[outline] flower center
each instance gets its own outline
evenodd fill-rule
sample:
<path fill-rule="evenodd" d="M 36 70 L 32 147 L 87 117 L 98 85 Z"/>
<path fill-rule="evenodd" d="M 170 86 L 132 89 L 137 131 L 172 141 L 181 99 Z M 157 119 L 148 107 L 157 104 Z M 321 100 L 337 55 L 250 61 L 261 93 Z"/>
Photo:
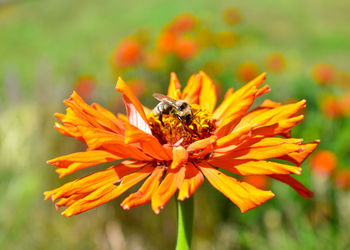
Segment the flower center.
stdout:
<path fill-rule="evenodd" d="M 161 144 L 170 144 L 172 145 L 177 144 L 185 147 L 198 140 L 200 140 L 211 136 L 216 129 L 214 121 L 212 119 L 212 115 L 207 110 L 202 108 L 199 105 L 193 104 L 190 106 L 192 110 L 191 118 L 189 121 L 181 117 L 176 116 L 176 112 L 171 113 L 167 115 L 162 114 L 161 121 L 159 115 L 155 116 L 152 112 L 148 115 L 149 124 L 153 135 L 158 139 Z"/>

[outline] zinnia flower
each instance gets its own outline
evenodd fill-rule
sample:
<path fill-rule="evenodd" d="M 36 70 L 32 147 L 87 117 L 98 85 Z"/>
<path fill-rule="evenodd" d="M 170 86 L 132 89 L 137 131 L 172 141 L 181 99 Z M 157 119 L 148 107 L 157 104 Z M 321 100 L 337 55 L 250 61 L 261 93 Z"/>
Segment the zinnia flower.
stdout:
<path fill-rule="evenodd" d="M 123 94 L 127 115 L 115 115 L 97 104 L 88 105 L 74 92 L 65 103 L 67 107 L 66 114 L 54 115 L 64 124 L 56 123 L 55 128 L 64 135 L 74 137 L 87 145 L 87 150 L 59 157 L 48 161 L 51 165 L 58 167 L 57 172 L 61 177 L 89 167 L 118 160 L 124 160 L 108 168 L 68 183 L 54 190 L 45 192 L 45 198 L 56 202 L 56 208 L 63 206 L 68 207 L 61 215 L 71 216 L 91 209 L 116 198 L 136 184 L 145 180 L 137 192 L 131 194 L 120 204 L 125 210 L 150 202 L 153 210 L 157 214 L 178 190 L 177 199 L 182 200 L 189 198 L 203 182 L 205 178 L 244 212 L 262 204 L 275 196 L 272 192 L 259 189 L 245 182 L 239 180 L 221 171 L 222 169 L 241 176 L 264 175 L 288 184 L 305 198 L 312 196 L 312 192 L 291 176 L 301 173 L 300 165 L 317 146 L 319 141 L 302 144 L 302 139 L 290 138 L 290 130 L 303 119 L 303 115 L 294 115 L 305 106 L 305 100 L 293 104 L 283 105 L 267 100 L 257 107 L 249 111 L 255 99 L 270 90 L 268 86 L 260 87 L 266 78 L 264 73 L 238 90 L 229 89 L 222 103 L 215 109 L 217 98 L 212 80 L 203 72 L 191 76 L 182 92 L 176 75 L 172 73 L 167 96 L 176 100 L 183 100 L 189 104 L 192 110 L 193 118 L 190 125 L 182 123 L 180 119 L 172 114 L 163 116 L 162 120 L 151 111 L 140 103 L 123 80 L 119 78 L 115 89 Z M 269 161 L 274 158 L 288 161 L 295 165 Z"/>

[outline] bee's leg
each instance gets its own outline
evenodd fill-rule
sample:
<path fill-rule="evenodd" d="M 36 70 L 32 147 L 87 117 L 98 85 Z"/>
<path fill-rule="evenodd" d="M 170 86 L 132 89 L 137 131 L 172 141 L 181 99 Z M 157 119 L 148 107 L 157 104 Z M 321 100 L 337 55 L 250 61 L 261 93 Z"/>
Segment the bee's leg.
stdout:
<path fill-rule="evenodd" d="M 159 115 L 159 119 L 161 123 L 162 126 L 164 126 L 164 124 L 162 118 L 162 113 L 160 111 Z"/>
<path fill-rule="evenodd" d="M 185 129 L 182 117 L 178 115 L 176 115 L 177 117 L 181 122 L 181 124 L 184 131 Z"/>

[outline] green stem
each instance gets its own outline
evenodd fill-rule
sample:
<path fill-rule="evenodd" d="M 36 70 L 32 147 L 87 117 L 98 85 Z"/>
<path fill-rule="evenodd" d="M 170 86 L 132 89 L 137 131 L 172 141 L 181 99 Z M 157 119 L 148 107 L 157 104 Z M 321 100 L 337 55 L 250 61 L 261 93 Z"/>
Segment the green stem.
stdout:
<path fill-rule="evenodd" d="M 176 250 L 188 250 L 191 248 L 192 232 L 193 225 L 194 205 L 193 196 L 191 196 L 191 197 L 183 201 L 176 201 L 177 203 L 178 221 L 178 230 L 177 239 Z"/>

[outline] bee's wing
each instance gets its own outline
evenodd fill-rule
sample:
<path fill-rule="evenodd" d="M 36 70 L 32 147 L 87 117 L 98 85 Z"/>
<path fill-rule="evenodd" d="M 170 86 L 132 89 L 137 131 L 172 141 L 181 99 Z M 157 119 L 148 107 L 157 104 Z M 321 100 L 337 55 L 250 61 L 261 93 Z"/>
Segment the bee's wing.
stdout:
<path fill-rule="evenodd" d="M 158 100 L 162 102 L 164 102 L 171 106 L 176 107 L 176 100 L 165 95 L 157 93 L 154 93 L 152 96 Z"/>

